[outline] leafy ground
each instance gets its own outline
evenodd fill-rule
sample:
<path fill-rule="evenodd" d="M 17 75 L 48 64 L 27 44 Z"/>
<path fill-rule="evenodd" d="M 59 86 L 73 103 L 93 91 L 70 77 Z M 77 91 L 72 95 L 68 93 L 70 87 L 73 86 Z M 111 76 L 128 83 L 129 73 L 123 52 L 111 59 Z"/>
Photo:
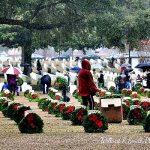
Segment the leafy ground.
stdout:
<path fill-rule="evenodd" d="M 92 150 L 103 150 L 107 149 L 116 150 L 138 150 L 136 149 L 144 150 L 148 150 L 150 145 L 150 133 L 144 133 L 143 126 L 129 126 L 125 120 L 120 124 L 109 124 L 109 129 L 104 133 L 98 133 L 94 134 L 90 133 L 85 133 L 82 126 L 73 126 L 70 121 L 65 121 L 60 118 L 57 118 L 51 115 L 46 112 L 44 112 L 37 107 L 37 103 L 33 102 L 29 102 L 24 96 L 16 96 L 15 99 L 16 102 L 19 102 L 31 107 L 38 114 L 39 114 L 44 121 L 45 125 L 44 126 L 44 133 L 40 134 L 21 134 L 15 122 L 7 118 L 3 117 L 2 113 L 0 111 L 0 150 L 31 150 L 29 149 L 36 150 Z M 78 106 L 78 104 L 72 97 L 72 103 Z M 40 97 L 47 97 L 49 96 L 40 94 Z"/>

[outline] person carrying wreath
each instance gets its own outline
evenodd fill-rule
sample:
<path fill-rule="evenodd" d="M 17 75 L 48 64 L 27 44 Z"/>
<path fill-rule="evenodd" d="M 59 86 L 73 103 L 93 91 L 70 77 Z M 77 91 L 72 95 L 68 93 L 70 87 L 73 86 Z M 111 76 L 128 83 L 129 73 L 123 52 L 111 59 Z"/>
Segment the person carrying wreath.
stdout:
<path fill-rule="evenodd" d="M 99 89 L 96 86 L 93 80 L 93 77 L 90 71 L 91 70 L 91 66 L 88 60 L 82 60 L 81 65 L 82 63 L 82 68 L 79 73 L 78 76 L 78 90 L 79 94 L 82 98 L 82 101 L 83 105 L 87 107 L 89 102 L 89 109 L 92 110 L 94 109 L 94 101 L 93 97 L 98 91 L 99 93 Z"/>

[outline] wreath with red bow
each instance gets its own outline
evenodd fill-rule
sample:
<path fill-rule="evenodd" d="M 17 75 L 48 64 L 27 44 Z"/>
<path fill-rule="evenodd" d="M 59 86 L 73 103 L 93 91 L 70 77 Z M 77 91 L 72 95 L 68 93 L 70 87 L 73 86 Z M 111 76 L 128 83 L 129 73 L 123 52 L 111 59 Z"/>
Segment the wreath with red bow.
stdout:
<path fill-rule="evenodd" d="M 21 133 L 40 133 L 44 130 L 43 129 L 44 124 L 42 119 L 35 113 L 30 113 L 24 117 L 20 122 L 18 125 L 19 129 Z"/>
<path fill-rule="evenodd" d="M 106 118 L 100 114 L 98 113 L 92 113 L 94 114 L 86 115 L 84 118 L 83 125 L 85 132 L 91 133 L 102 132 L 103 132 L 108 129 L 108 122 Z"/>

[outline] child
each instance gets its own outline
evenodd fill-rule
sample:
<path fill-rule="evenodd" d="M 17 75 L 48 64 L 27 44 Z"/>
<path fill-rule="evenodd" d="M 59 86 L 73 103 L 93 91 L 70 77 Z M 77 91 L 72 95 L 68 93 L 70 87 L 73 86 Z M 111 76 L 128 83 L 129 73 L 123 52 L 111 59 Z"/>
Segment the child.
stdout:
<path fill-rule="evenodd" d="M 4 82 L 4 85 L 2 87 L 1 92 L 6 89 L 9 89 L 9 85 L 6 83 L 8 82 Z"/>

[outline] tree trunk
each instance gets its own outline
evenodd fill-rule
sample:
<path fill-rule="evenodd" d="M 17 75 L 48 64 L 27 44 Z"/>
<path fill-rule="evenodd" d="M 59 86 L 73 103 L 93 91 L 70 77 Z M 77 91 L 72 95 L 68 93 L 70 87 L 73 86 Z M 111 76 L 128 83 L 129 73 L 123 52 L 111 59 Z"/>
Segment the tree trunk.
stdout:
<path fill-rule="evenodd" d="M 26 46 L 25 45 L 22 49 L 22 61 L 21 61 L 24 67 L 23 74 L 27 75 L 28 77 L 30 75 L 31 69 L 31 57 L 32 51 L 30 49 L 30 45 Z"/>
<path fill-rule="evenodd" d="M 132 65 L 131 62 L 132 64 L 131 57 L 131 51 L 133 48 L 131 46 L 130 42 L 126 39 L 124 42 L 126 54 L 127 52 L 129 56 L 128 59 L 129 59 L 128 63 Z"/>
<path fill-rule="evenodd" d="M 125 47 L 125 52 L 128 53 L 129 51 L 129 43 L 126 42 L 124 43 Z"/>
<path fill-rule="evenodd" d="M 132 64 L 132 61 L 131 58 L 132 60 L 131 56 L 131 52 L 133 48 L 132 49 L 131 44 L 129 44 L 129 64 L 133 65 Z"/>

